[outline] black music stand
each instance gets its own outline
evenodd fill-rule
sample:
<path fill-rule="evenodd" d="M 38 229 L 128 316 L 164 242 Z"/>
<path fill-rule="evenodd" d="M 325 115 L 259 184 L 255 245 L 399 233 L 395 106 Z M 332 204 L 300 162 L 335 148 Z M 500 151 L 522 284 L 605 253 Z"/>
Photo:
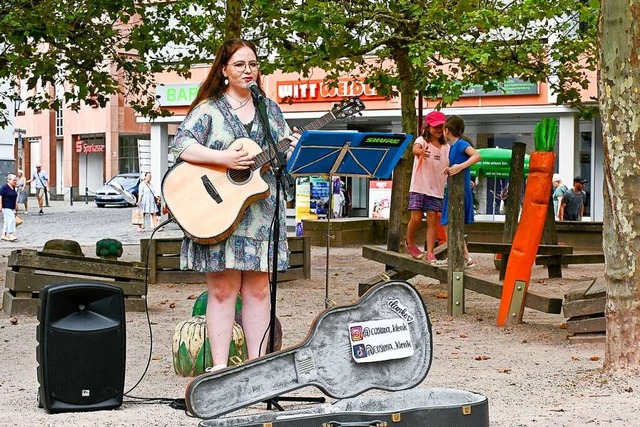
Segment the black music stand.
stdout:
<path fill-rule="evenodd" d="M 292 155 L 287 165 L 287 169 L 292 176 L 322 176 L 331 178 L 333 175 L 350 177 L 389 178 L 398 161 L 414 137 L 408 134 L 392 133 L 366 133 L 342 131 L 305 131 L 300 138 Z M 329 210 L 327 214 L 326 259 L 325 290 L 325 308 L 330 307 L 329 290 L 329 253 L 331 233 L 332 188 L 329 192 Z"/>

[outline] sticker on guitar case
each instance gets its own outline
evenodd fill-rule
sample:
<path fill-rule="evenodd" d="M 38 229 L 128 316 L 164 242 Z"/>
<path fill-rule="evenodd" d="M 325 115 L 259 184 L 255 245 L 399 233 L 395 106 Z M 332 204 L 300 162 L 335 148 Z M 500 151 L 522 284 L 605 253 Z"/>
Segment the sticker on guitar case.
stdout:
<path fill-rule="evenodd" d="M 356 363 L 365 363 L 404 358 L 414 355 L 414 349 L 408 324 L 404 319 L 383 319 L 349 324 L 349 332 L 353 358 Z"/>
<path fill-rule="evenodd" d="M 402 305 L 398 299 L 393 299 L 388 302 L 387 305 L 389 308 L 408 323 L 412 323 L 414 320 L 414 316 L 409 313 L 408 309 L 403 305 Z"/>

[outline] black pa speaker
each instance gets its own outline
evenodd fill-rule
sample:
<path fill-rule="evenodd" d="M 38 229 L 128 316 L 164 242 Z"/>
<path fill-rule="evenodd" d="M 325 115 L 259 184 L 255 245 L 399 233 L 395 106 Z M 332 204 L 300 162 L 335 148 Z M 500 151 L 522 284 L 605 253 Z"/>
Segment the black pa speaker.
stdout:
<path fill-rule="evenodd" d="M 38 397 L 39 405 L 50 412 L 90 411 L 117 408 L 122 404 L 125 373 L 126 344 L 124 300 L 122 289 L 114 286 L 96 283 L 70 283 L 44 286 L 40 295 L 40 308 L 38 312 L 37 345 L 36 355 L 38 364 L 37 373 L 39 385 Z"/>

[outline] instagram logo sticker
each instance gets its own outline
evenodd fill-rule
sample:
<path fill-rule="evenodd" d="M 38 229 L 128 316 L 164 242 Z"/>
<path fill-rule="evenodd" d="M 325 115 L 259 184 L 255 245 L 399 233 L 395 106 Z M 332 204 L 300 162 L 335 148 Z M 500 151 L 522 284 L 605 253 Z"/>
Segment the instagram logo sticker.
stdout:
<path fill-rule="evenodd" d="M 359 341 L 363 340 L 363 335 L 362 330 L 363 332 L 362 326 L 354 326 L 350 328 L 351 340 L 354 341 Z"/>

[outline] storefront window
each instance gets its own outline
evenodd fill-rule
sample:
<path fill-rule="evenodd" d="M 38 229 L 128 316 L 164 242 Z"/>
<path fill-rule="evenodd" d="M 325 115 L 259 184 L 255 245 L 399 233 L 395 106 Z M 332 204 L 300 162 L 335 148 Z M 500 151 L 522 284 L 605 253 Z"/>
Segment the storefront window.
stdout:
<path fill-rule="evenodd" d="M 119 138 L 119 152 L 118 173 L 130 173 L 139 172 L 138 147 L 138 140 L 141 139 L 149 140 L 149 135 L 121 135 Z"/>

